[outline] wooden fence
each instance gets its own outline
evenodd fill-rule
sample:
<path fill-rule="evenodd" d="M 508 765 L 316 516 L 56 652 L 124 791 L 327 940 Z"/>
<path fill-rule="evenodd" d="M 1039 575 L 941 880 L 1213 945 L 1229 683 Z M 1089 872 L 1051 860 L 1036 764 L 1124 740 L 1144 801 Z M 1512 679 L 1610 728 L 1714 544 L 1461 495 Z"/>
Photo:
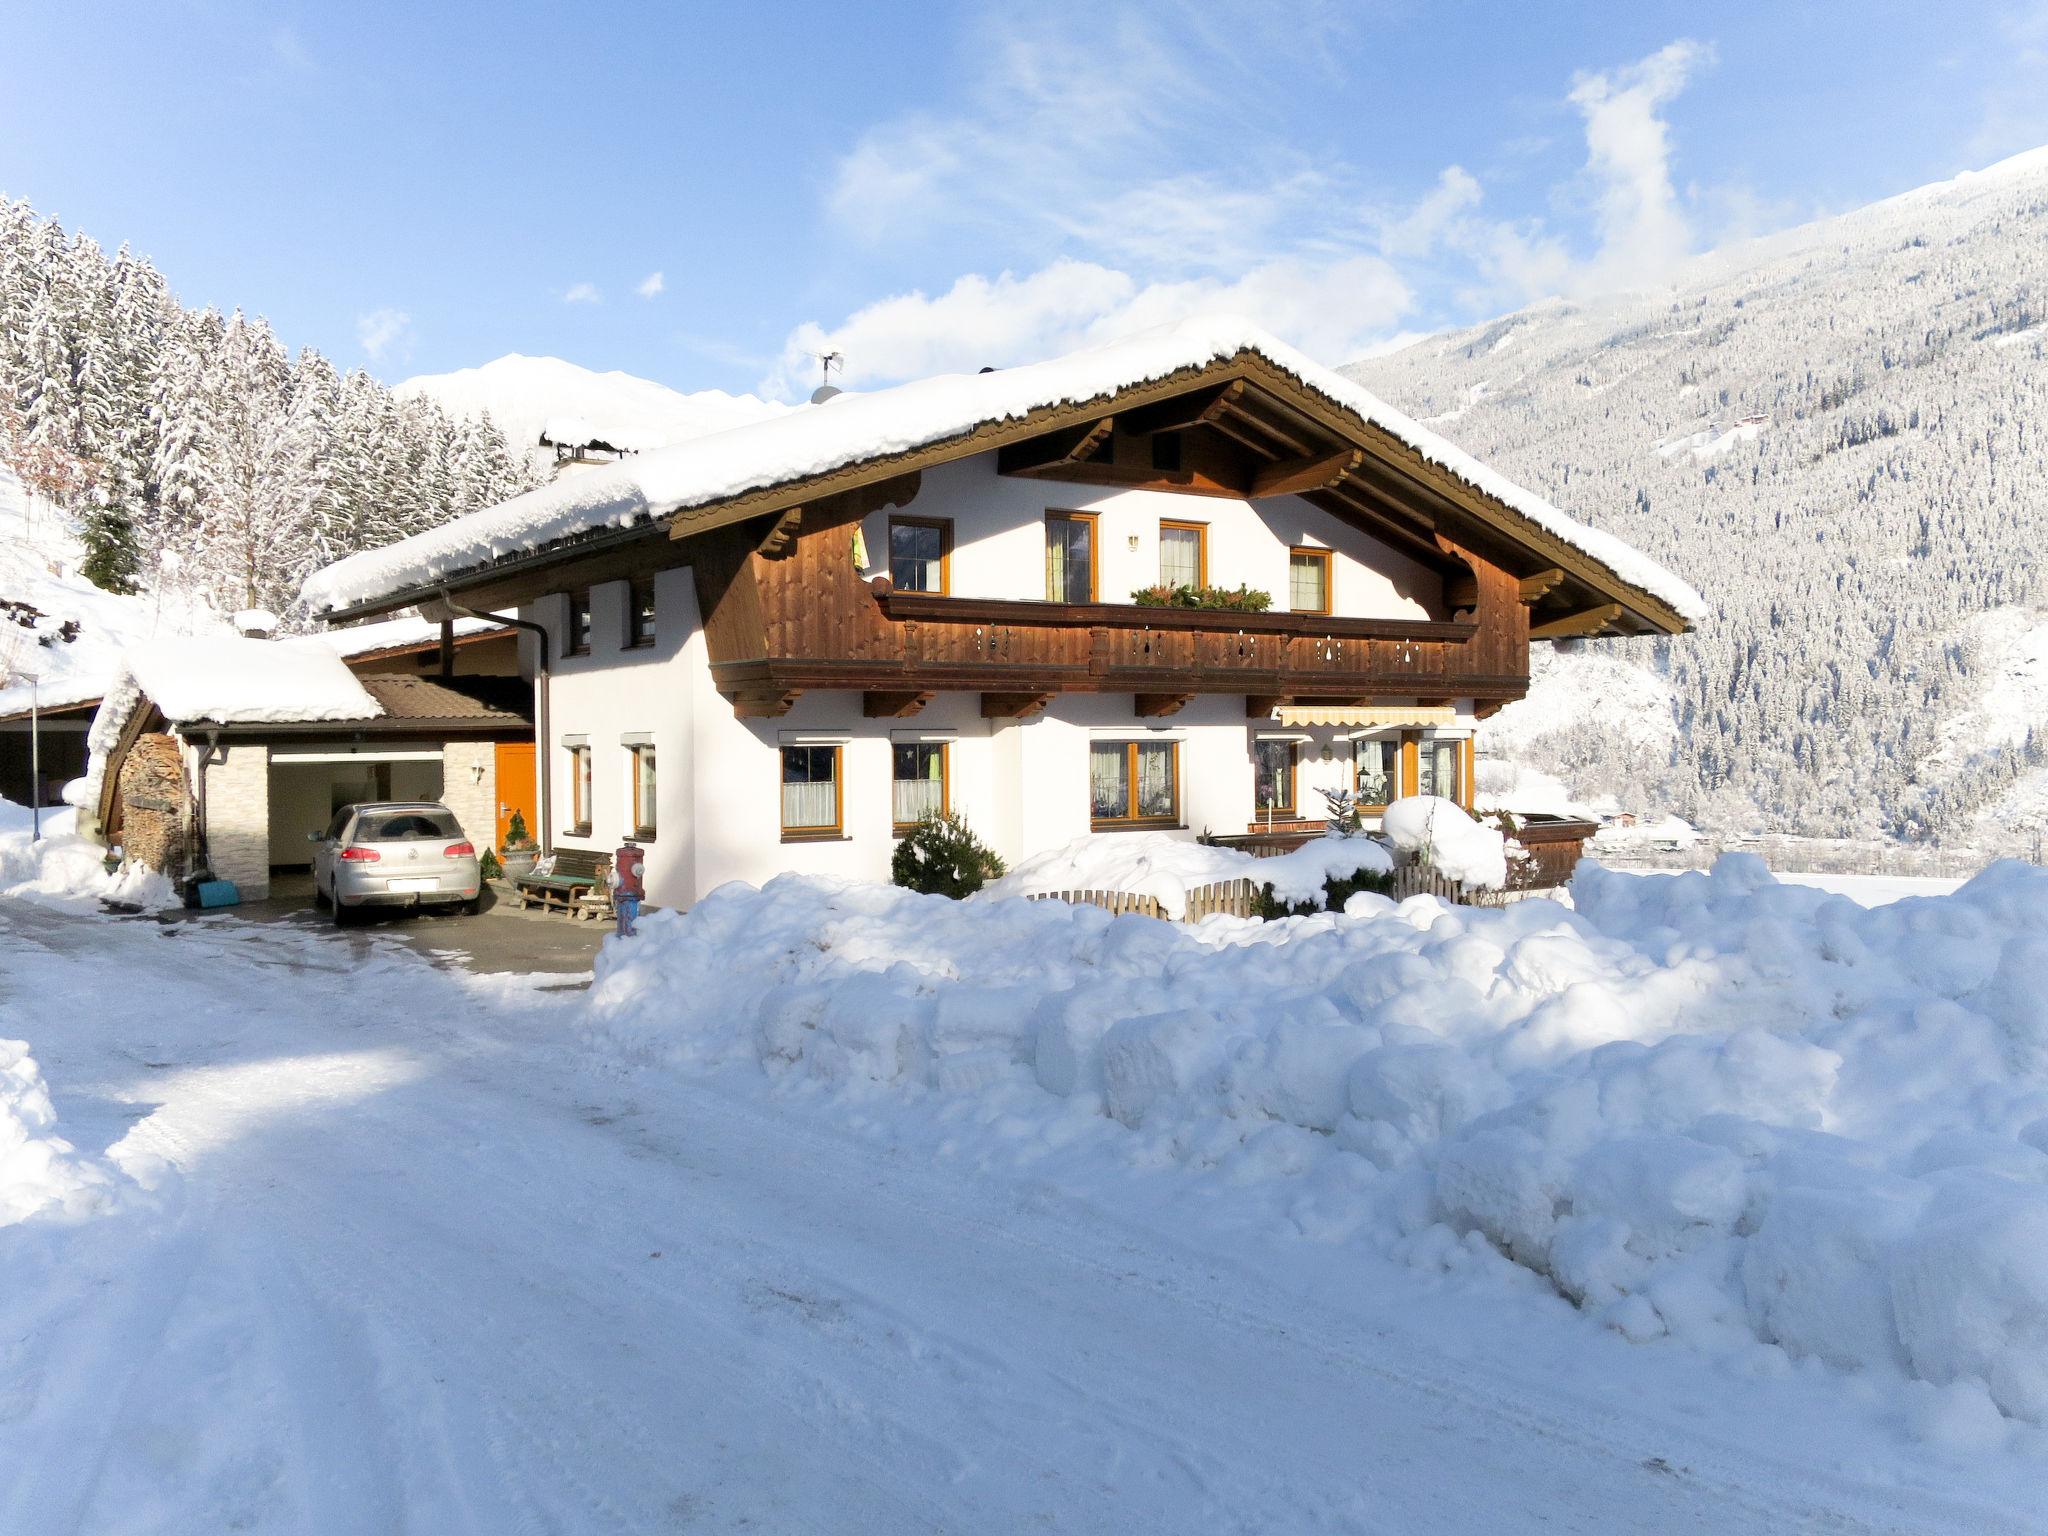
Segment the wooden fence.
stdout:
<path fill-rule="evenodd" d="M 1194 887 L 1187 891 L 1182 921 L 1197 922 L 1206 917 L 1219 914 L 1248 918 L 1255 915 L 1260 888 L 1250 880 L 1243 878 Z M 1030 894 L 1029 900 L 1062 900 L 1071 904 L 1096 906 L 1117 915 L 1134 914 L 1163 919 L 1167 914 L 1156 897 L 1132 892 L 1077 889 Z"/>

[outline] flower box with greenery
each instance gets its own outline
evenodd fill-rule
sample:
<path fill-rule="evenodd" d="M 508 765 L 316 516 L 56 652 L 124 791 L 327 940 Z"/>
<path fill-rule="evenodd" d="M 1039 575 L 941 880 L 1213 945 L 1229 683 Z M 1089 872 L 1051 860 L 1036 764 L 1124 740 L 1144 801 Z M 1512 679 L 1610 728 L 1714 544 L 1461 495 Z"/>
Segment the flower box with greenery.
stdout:
<path fill-rule="evenodd" d="M 1160 584 L 1135 590 L 1131 598 L 1136 605 L 1147 607 L 1170 607 L 1241 612 L 1264 612 L 1270 608 L 1272 600 L 1269 593 L 1242 585 L 1234 589 L 1211 586 L 1175 585 Z"/>
<path fill-rule="evenodd" d="M 928 813 L 900 839 L 892 859 L 892 883 L 925 894 L 940 894 L 958 899 L 975 893 L 988 881 L 1005 874 L 1004 861 L 978 839 L 958 812 Z"/>
<path fill-rule="evenodd" d="M 499 854 L 505 878 L 514 879 L 531 872 L 538 854 L 537 845 L 531 835 L 522 811 L 513 810 Z"/>

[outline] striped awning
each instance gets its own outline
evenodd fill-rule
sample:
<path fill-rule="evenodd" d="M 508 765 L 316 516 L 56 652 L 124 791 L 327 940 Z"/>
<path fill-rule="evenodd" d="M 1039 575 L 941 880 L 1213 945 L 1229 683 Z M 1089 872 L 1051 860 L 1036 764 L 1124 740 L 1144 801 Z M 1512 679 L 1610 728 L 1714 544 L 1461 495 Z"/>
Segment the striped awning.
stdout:
<path fill-rule="evenodd" d="M 1364 728 L 1427 728 L 1451 725 L 1455 720 L 1455 709 L 1446 705 L 1412 705 L 1408 706 L 1280 706 L 1274 710 L 1273 719 L 1286 726 L 1330 726 Z"/>

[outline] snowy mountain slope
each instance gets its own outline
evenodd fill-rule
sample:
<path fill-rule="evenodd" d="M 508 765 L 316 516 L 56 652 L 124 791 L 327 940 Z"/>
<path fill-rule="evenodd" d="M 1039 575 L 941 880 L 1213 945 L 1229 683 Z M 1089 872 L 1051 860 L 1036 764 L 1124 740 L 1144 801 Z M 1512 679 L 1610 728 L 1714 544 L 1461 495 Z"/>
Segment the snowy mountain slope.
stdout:
<path fill-rule="evenodd" d="M 749 395 L 732 396 L 714 389 L 685 394 L 653 381 L 618 372 L 598 373 L 558 358 L 509 354 L 479 367 L 407 379 L 392 389 L 397 398 L 429 397 L 452 415 L 473 416 L 487 412 L 515 448 L 523 449 L 541 470 L 552 469 L 553 454 L 536 446 L 542 427 L 551 417 L 581 417 L 601 437 L 620 446 L 642 450 L 668 445 L 783 413 L 793 408 Z"/>
<path fill-rule="evenodd" d="M 182 595 L 120 596 L 103 591 L 77 573 L 81 550 L 59 513 L 44 502 L 31 504 L 17 476 L 0 465 L 0 600 L 27 605 L 43 615 L 28 628 L 0 614 L 0 716 L 28 711 L 33 691 L 45 709 L 100 698 L 118 669 L 123 650 L 168 635 L 233 633 L 203 604 Z M 39 673 L 40 689 L 32 690 L 27 673 Z"/>
<path fill-rule="evenodd" d="M 2035 765 L 2027 738 L 1995 724 L 2000 663 L 1975 622 L 1994 610 L 2048 607 L 2043 551 L 2048 465 L 2038 427 L 2048 410 L 2048 149 L 1844 215 L 1697 259 L 1667 289 L 1582 304 L 1553 301 L 1344 370 L 1507 473 L 1657 556 L 1706 591 L 1719 614 L 1679 641 L 1594 645 L 1557 658 L 1557 676 L 1622 658 L 1668 689 L 1671 748 L 1658 754 L 1589 715 L 1524 740 L 1539 766 L 1561 773 L 1579 793 L 1662 803 L 1723 829 L 1968 837 L 1973 819 Z M 1608 678 L 1589 670 L 1571 692 L 1590 701 L 1608 698 Z"/>

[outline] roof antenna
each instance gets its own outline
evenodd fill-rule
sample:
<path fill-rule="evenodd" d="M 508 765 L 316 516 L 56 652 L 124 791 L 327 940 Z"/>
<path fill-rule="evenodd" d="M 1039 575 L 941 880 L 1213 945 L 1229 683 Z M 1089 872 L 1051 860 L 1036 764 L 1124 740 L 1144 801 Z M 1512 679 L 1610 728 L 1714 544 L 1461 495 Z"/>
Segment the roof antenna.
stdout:
<path fill-rule="evenodd" d="M 837 368 L 843 372 L 845 359 L 842 353 L 835 350 L 822 353 L 811 353 L 821 364 L 822 382 L 810 397 L 811 404 L 821 404 L 843 392 L 831 382 L 832 371 Z"/>

